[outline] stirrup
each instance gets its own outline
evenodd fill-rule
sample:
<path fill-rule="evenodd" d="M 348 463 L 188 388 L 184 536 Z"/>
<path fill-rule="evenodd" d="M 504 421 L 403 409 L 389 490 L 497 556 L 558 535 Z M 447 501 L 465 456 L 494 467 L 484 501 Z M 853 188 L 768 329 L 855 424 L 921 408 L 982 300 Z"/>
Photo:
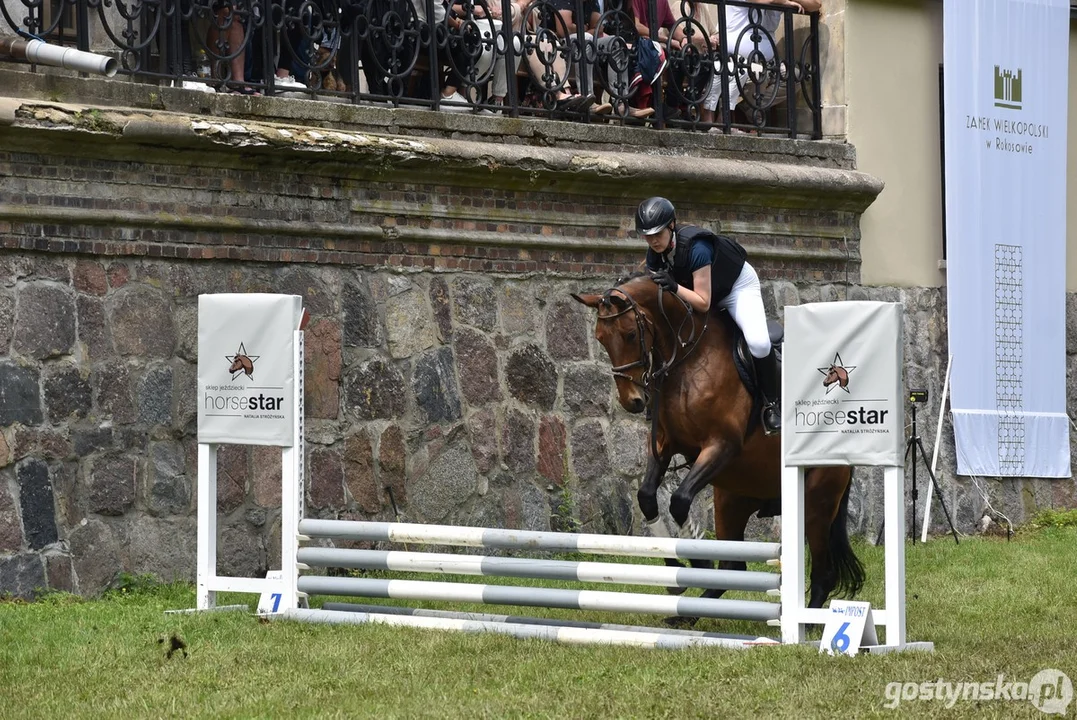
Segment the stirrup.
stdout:
<path fill-rule="evenodd" d="M 765 435 L 770 436 L 781 433 L 781 415 L 776 403 L 771 402 L 763 406 L 760 419 Z M 778 422 L 774 424 L 767 422 L 768 413 L 773 412 Z"/>

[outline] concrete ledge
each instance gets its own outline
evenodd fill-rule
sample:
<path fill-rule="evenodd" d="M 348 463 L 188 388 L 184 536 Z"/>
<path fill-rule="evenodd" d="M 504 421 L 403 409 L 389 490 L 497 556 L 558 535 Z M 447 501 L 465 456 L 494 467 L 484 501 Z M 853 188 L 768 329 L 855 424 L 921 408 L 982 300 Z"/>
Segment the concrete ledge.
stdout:
<path fill-rule="evenodd" d="M 330 166 L 333 172 L 345 176 L 388 176 L 400 180 L 428 180 L 432 172 L 462 186 L 485 187 L 495 182 L 499 187 L 605 197 L 638 197 L 642 194 L 664 194 L 699 202 L 769 207 L 808 208 L 862 212 L 882 190 L 882 182 L 867 174 L 842 168 L 716 157 L 671 157 L 627 149 L 616 152 L 586 148 L 541 147 L 439 137 L 417 138 L 299 126 L 258 120 L 230 121 L 174 112 L 88 106 L 30 99 L 5 102 L 4 115 L 15 118 L 0 125 L 2 136 L 21 147 L 36 143 L 44 153 L 100 154 L 102 144 L 111 143 L 109 155 L 126 154 L 145 160 L 148 146 L 169 152 L 174 163 L 177 148 L 199 149 L 185 162 L 212 165 L 249 161 L 249 154 L 277 154 L 284 162 L 317 156 L 319 164 Z M 94 135 L 98 142 L 86 144 L 86 135 Z M 651 138 L 663 133 L 647 132 Z"/>

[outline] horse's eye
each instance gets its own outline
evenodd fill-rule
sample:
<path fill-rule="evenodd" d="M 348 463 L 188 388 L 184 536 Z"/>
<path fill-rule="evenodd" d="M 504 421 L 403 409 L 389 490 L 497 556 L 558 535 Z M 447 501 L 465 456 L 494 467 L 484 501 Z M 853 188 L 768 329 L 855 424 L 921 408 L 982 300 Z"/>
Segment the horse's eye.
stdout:
<path fill-rule="evenodd" d="M 631 342 L 635 340 L 636 338 L 636 334 L 634 331 L 630 332 L 626 335 L 626 339 Z"/>

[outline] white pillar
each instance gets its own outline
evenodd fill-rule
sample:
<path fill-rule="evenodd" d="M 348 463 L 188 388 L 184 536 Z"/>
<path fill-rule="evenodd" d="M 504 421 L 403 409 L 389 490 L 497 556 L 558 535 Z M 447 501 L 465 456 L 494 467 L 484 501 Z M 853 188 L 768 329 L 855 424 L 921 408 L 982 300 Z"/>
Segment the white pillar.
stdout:
<path fill-rule="evenodd" d="M 217 473 L 216 461 L 217 445 L 199 443 L 198 448 L 197 512 L 197 569 L 196 606 L 200 611 L 216 607 L 216 592 L 210 589 L 216 574 L 216 543 L 217 519 L 216 515 Z"/>
<path fill-rule="evenodd" d="M 906 644 L 905 629 L 905 542 L 904 467 L 886 467 L 884 473 L 884 493 L 885 591 L 886 645 L 902 648 Z"/>

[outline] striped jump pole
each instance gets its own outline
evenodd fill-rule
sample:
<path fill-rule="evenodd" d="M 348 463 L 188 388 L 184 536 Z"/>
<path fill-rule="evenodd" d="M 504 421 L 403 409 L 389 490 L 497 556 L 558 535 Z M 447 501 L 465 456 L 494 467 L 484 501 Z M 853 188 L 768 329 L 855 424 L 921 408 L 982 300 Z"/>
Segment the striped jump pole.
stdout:
<path fill-rule="evenodd" d="M 598 562 L 582 562 L 397 551 L 356 550 L 316 547 L 305 547 L 298 550 L 298 561 L 306 566 L 486 576 L 690 588 L 756 591 L 777 595 L 781 577 L 776 573 L 695 568 L 678 568 L 664 566 Z"/>
<path fill-rule="evenodd" d="M 528 639 L 536 639 L 572 644 L 591 644 L 624 645 L 642 648 L 678 649 L 702 646 L 737 648 L 745 648 L 755 644 L 778 644 L 771 639 L 758 642 L 712 637 L 693 637 L 666 633 L 661 631 L 635 632 L 562 626 L 552 626 L 423 616 L 302 609 L 291 609 L 282 614 L 286 618 L 309 622 L 347 624 L 380 624 L 454 631 L 468 633 L 490 633 Z"/>
<path fill-rule="evenodd" d="M 683 539 L 547 532 L 400 523 L 309 519 L 302 519 L 299 524 L 300 539 L 321 538 L 501 549 L 534 550 L 627 556 L 692 559 L 720 561 L 765 562 L 777 565 L 782 546 L 777 543 Z"/>
<path fill-rule="evenodd" d="M 749 635 L 718 633 L 678 628 L 661 628 L 586 621 L 561 618 L 551 618 L 440 610 L 399 606 L 333 602 L 323 603 L 321 609 L 329 611 L 419 616 L 488 622 L 497 622 L 609 630 L 629 632 L 660 632 L 664 634 L 692 637 L 705 637 L 732 640 L 748 643 L 761 643 L 776 642 L 771 638 Z"/>
<path fill-rule="evenodd" d="M 618 592 L 542 588 L 429 581 L 395 580 L 317 576 L 301 576 L 298 580 L 299 591 L 312 595 L 331 595 L 396 599 L 458 602 L 487 604 L 652 614 L 733 619 L 768 622 L 779 620 L 782 606 L 777 603 L 693 597 L 675 597 L 664 595 Z"/>

